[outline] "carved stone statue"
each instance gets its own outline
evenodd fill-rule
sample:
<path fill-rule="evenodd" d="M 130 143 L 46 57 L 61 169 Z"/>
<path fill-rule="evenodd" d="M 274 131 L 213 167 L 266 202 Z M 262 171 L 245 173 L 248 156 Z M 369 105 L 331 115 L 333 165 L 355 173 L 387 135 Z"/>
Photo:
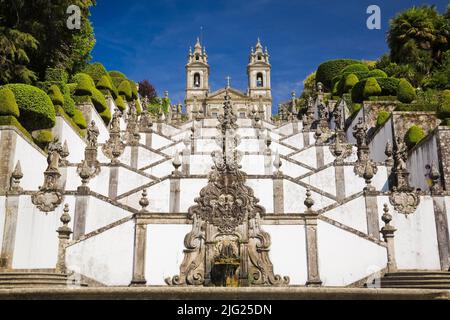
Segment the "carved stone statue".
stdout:
<path fill-rule="evenodd" d="M 97 141 L 99 134 L 99 130 L 97 126 L 96 125 L 94 120 L 93 119 L 87 129 L 87 143 L 88 147 L 97 148 L 98 145 Z"/>

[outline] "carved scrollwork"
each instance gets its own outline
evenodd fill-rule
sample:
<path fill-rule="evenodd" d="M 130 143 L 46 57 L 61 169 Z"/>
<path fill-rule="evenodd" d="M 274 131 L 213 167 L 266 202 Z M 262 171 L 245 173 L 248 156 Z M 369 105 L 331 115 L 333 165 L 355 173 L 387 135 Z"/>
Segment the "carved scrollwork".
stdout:
<path fill-rule="evenodd" d="M 414 213 L 420 203 L 420 199 L 419 195 L 413 192 L 393 192 L 389 198 L 391 204 L 397 212 L 407 215 Z"/>

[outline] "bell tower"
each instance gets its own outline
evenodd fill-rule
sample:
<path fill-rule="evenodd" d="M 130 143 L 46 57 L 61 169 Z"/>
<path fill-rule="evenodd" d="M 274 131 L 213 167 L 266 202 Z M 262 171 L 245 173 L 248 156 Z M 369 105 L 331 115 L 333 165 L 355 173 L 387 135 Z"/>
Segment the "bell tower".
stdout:
<path fill-rule="evenodd" d="M 252 47 L 247 68 L 248 82 L 248 94 L 253 101 L 259 101 L 260 103 L 256 107 L 261 109 L 260 112 L 264 112 L 266 121 L 269 117 L 270 119 L 272 105 L 271 84 L 271 66 L 269 60 L 269 55 L 267 47 L 264 50 L 259 37 L 254 50 Z"/>
<path fill-rule="evenodd" d="M 210 68 L 208 62 L 208 58 L 205 47 L 201 45 L 199 37 L 194 48 L 194 53 L 190 47 L 188 58 L 188 62 L 186 66 L 186 86 L 185 103 L 187 112 L 191 119 L 195 101 L 203 101 L 207 96 L 209 92 L 209 78 Z"/>

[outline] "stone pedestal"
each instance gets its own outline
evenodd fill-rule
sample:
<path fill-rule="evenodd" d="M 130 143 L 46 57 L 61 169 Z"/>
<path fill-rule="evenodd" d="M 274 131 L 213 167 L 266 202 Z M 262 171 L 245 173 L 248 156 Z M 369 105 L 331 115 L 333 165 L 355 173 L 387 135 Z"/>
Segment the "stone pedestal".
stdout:
<path fill-rule="evenodd" d="M 15 243 L 17 226 L 19 199 L 20 198 L 18 194 L 10 195 L 7 196 L 5 205 L 6 209 L 5 214 L 4 229 L 2 245 L 0 259 L 0 269 L 12 269 L 12 264 L 13 260 Z"/>
<path fill-rule="evenodd" d="M 321 286 L 322 282 L 320 278 L 318 258 L 317 235 L 317 221 L 318 215 L 312 211 L 307 213 L 305 217 L 306 246 L 307 250 L 307 279 L 306 286 L 310 287 L 314 287 Z"/>
<path fill-rule="evenodd" d="M 138 218 L 135 221 L 134 246 L 133 261 L 133 275 L 132 280 L 130 286 L 146 286 L 145 271 L 146 250 L 147 230 L 147 225 L 140 222 Z"/>

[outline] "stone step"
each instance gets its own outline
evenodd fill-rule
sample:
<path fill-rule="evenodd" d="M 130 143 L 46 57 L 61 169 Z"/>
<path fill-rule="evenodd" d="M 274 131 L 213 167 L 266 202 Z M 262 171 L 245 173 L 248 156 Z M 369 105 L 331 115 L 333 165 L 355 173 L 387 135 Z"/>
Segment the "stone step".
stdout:
<path fill-rule="evenodd" d="M 386 277 L 394 277 L 413 276 L 434 276 L 432 275 L 441 276 L 446 276 L 450 277 L 450 272 L 440 271 L 406 271 L 402 272 L 387 273 L 385 276 Z"/>
<path fill-rule="evenodd" d="M 406 271 L 400 271 L 386 274 L 383 278 L 380 279 L 380 284 L 381 288 L 410 288 L 433 289 L 450 289 L 450 272 L 436 271 L 410 270 Z"/>
<path fill-rule="evenodd" d="M 385 279 L 381 279 L 381 285 L 389 285 L 394 284 L 394 285 L 398 284 L 401 285 L 405 284 L 418 285 L 424 284 L 422 285 L 433 284 L 441 284 L 450 286 L 450 280 L 443 280 L 439 279 L 435 280 L 425 279 L 403 280 L 399 279 L 391 279 L 389 280 Z"/>
<path fill-rule="evenodd" d="M 434 275 L 420 276 L 410 275 L 407 275 L 403 276 L 387 276 L 382 279 L 387 281 L 392 280 L 399 280 L 403 281 L 416 280 L 422 280 L 420 279 L 427 280 L 446 280 L 450 281 L 450 276 L 442 275 Z"/>
<path fill-rule="evenodd" d="M 381 286 L 381 288 L 386 289 L 432 289 L 441 289 L 450 290 L 450 285 L 446 284 L 448 285 L 443 284 L 443 285 L 436 284 L 432 285 L 415 285 L 407 284 L 409 285 L 404 284 L 402 285 L 397 285 Z"/>
<path fill-rule="evenodd" d="M 38 287 L 66 287 L 71 284 L 67 274 L 62 274 L 47 272 L 5 272 L 0 274 L 0 288 L 15 288 Z M 84 283 L 79 286 L 86 286 Z"/>

